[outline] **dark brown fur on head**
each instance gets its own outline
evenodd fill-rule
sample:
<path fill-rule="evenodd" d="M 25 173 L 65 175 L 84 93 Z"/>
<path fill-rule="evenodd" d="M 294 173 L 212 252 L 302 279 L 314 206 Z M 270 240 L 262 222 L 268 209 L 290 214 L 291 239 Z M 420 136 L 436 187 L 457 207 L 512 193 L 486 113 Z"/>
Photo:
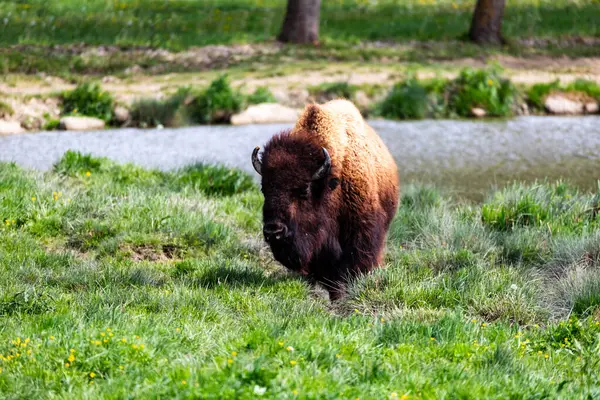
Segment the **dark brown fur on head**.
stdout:
<path fill-rule="evenodd" d="M 266 239 L 270 246 L 275 258 L 286 267 L 306 276 L 310 276 L 309 266 L 314 254 L 328 245 L 328 238 L 337 236 L 337 225 L 331 215 L 331 202 L 335 200 L 335 193 L 339 179 L 334 176 L 331 170 L 321 179 L 313 180 L 313 175 L 323 165 L 325 158 L 321 146 L 310 139 L 309 135 L 291 135 L 288 130 L 273 137 L 266 145 L 262 157 L 262 191 L 264 196 L 263 219 Z M 276 230 L 278 226 L 283 226 L 284 231 L 279 239 L 269 235 L 269 228 Z"/>

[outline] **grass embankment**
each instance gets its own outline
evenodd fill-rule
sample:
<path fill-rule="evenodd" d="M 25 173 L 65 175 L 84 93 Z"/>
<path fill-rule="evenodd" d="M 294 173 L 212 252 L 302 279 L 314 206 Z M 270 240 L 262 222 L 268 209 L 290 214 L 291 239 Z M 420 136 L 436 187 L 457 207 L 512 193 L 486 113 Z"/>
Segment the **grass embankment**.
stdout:
<path fill-rule="evenodd" d="M 139 47 L 179 51 L 198 46 L 221 44 L 258 43 L 274 39 L 281 27 L 285 11 L 286 0 L 155 1 L 145 0 L 100 1 L 58 0 L 21 2 L 11 0 L 4 1 L 0 14 L 0 47 L 21 46 L 1 51 L 0 71 L 33 73 L 42 71 L 63 76 L 85 73 L 117 73 L 134 64 L 149 68 L 163 63 L 160 72 L 199 69 L 190 56 L 179 63 L 161 59 L 160 54 L 136 53 L 88 52 L 79 45 Z M 385 0 L 374 2 L 358 0 L 323 1 L 320 28 L 322 44 L 321 49 L 290 48 L 260 59 L 261 62 L 276 65 L 289 57 L 344 60 L 384 58 L 393 62 L 478 56 L 499 51 L 517 55 L 529 54 L 598 55 L 598 44 L 583 43 L 579 37 L 597 37 L 599 33 L 600 8 L 596 0 L 524 0 L 506 7 L 503 30 L 510 44 L 504 49 L 485 50 L 461 41 L 468 32 L 475 0 Z M 409 42 L 433 41 L 425 46 L 363 48 L 355 45 L 373 41 Z M 233 56 L 226 64 L 239 63 Z M 211 69 L 216 66 L 212 63 L 203 67 Z M 527 42 L 530 38 L 543 39 L 532 42 Z M 52 48 L 58 44 L 67 48 Z"/>
<path fill-rule="evenodd" d="M 308 87 L 308 91 L 315 102 L 322 103 L 338 98 L 346 98 L 356 103 L 366 117 L 382 117 L 392 119 L 455 118 L 473 117 L 473 109 L 478 108 L 490 117 L 509 117 L 521 114 L 523 104 L 529 103 L 534 113 L 545 113 L 544 100 L 548 95 L 557 93 L 578 98 L 586 103 L 598 104 L 600 100 L 600 86 L 593 81 L 577 80 L 566 86 L 557 82 L 535 85 L 529 88 L 517 87 L 509 80 L 502 77 L 498 68 L 478 69 L 467 68 L 462 70 L 456 79 L 444 79 L 418 80 L 411 75 L 389 88 L 378 85 L 352 85 L 345 82 L 336 82 Z M 245 93 L 239 88 L 233 88 L 226 75 L 222 75 L 213 81 L 205 88 L 181 87 L 164 99 L 139 99 L 130 105 L 130 117 L 126 125 L 146 128 L 160 125 L 171 127 L 200 124 L 229 123 L 232 116 L 253 104 L 278 101 L 267 87 L 258 87 L 253 93 Z M 82 115 L 100 118 L 118 127 L 124 122 L 114 120 L 113 109 L 115 101 L 110 93 L 103 91 L 98 84 L 86 82 L 62 94 L 62 115 Z M 44 129 L 58 128 L 58 120 L 45 120 Z M 363 99 L 358 99 L 359 90 L 363 95 Z"/>
<path fill-rule="evenodd" d="M 195 166 L 176 172 L 157 172 L 68 152 L 50 173 L 36 174 L 6 163 L 0 164 L 0 288 L 0 398 L 92 397 L 264 398 L 470 398 L 595 397 L 600 395 L 600 273 L 599 192 L 582 194 L 562 183 L 511 187 L 490 196 L 484 204 L 466 204 L 423 186 L 405 186 L 400 211 L 391 229 L 384 268 L 352 284 L 349 297 L 332 307 L 302 282 L 273 263 L 260 238 L 261 193 L 245 174 L 220 168 Z"/>

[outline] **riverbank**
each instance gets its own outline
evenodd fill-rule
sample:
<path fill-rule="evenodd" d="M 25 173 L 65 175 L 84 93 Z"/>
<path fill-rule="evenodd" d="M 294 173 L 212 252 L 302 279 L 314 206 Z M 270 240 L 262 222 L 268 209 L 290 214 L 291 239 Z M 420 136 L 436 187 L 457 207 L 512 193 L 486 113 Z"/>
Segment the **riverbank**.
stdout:
<path fill-rule="evenodd" d="M 0 119 L 18 124 L 22 130 L 34 131 L 58 125 L 57 120 L 64 115 L 63 94 L 76 88 L 81 82 L 96 81 L 114 100 L 113 105 L 130 111 L 135 103 L 165 101 L 180 89 L 201 90 L 225 74 L 232 89 L 247 97 L 260 89 L 267 95 L 252 102 L 274 102 L 296 110 L 313 101 L 322 102 L 338 96 L 351 98 L 368 117 L 375 117 L 373 111 L 390 93 L 394 86 L 413 77 L 424 82 L 454 81 L 465 68 L 488 70 L 490 64 L 498 65 L 504 70 L 495 80 L 507 79 L 517 91 L 511 112 L 517 115 L 552 114 L 544 105 L 544 98 L 537 98 L 533 105 L 526 96 L 533 86 L 541 84 L 542 93 L 538 93 L 538 97 L 561 91 L 575 92 L 562 97 L 570 108 L 557 113 L 597 113 L 597 99 L 593 90 L 583 93 L 572 85 L 577 81 L 586 81 L 593 85 L 600 85 L 600 58 L 581 58 L 575 59 L 538 57 L 530 58 L 518 58 L 506 56 L 495 56 L 483 61 L 471 58 L 426 64 L 365 62 L 357 63 L 347 62 L 331 63 L 316 61 L 299 60 L 276 66 L 258 63 L 208 71 L 161 74 L 150 74 L 142 69 L 133 69 L 118 76 L 82 76 L 69 80 L 45 74 L 31 75 L 7 74 L 0 79 Z M 145 126 L 167 125 L 168 121 L 151 121 Z M 472 104 L 471 109 L 484 108 L 484 105 Z M 240 113 L 244 109 L 234 109 L 231 114 Z M 581 106 L 568 103 L 580 101 Z M 123 117 L 121 123 L 127 123 L 127 117 Z M 245 108 L 251 104 L 239 103 Z"/>

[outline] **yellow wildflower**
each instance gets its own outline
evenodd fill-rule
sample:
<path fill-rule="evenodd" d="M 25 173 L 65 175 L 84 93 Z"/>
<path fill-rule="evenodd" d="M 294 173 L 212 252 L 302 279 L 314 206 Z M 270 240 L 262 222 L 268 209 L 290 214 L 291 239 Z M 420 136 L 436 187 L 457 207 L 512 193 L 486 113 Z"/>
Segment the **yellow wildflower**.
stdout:
<path fill-rule="evenodd" d="M 97 375 L 93 372 L 90 372 L 89 374 L 90 378 L 93 378 Z"/>
<path fill-rule="evenodd" d="M 124 370 L 124 366 L 120 365 L 122 366 L 119 366 L 120 371 L 121 370 Z"/>
<path fill-rule="evenodd" d="M 89 171 L 88 171 L 84 174 L 88 177 L 92 176 L 91 175 L 91 172 Z"/>
<path fill-rule="evenodd" d="M 283 341 L 279 341 L 278 343 L 282 348 L 284 344 L 284 342 Z"/>
<path fill-rule="evenodd" d="M 126 341 L 128 340 L 124 337 L 120 340 L 124 343 L 128 342 Z"/>
<path fill-rule="evenodd" d="M 487 82 L 489 86 L 492 86 L 493 85 L 493 81 L 490 79 L 489 78 Z"/>
<path fill-rule="evenodd" d="M 294 395 L 298 395 L 298 392 L 295 388 L 292 392 Z"/>
<path fill-rule="evenodd" d="M 68 358 L 68 361 L 71 362 L 75 361 L 75 357 L 72 353 Z"/>
<path fill-rule="evenodd" d="M 34 202 L 36 201 L 36 197 L 34 196 L 30 199 Z"/>
<path fill-rule="evenodd" d="M 234 351 L 230 354 L 234 357 L 236 357 L 237 356 L 237 352 Z"/>
<path fill-rule="evenodd" d="M 436 339 L 433 337 L 430 338 L 431 341 L 435 341 Z"/>
<path fill-rule="evenodd" d="M 288 351 L 293 352 L 294 350 L 295 349 L 291 346 L 289 346 L 285 349 Z"/>
<path fill-rule="evenodd" d="M 186 380 L 183 380 L 181 381 L 182 385 L 186 385 L 187 384 Z"/>
<path fill-rule="evenodd" d="M 298 363 L 294 360 L 291 360 L 290 363 L 293 367 L 295 365 Z"/>
<path fill-rule="evenodd" d="M 70 367 L 70 364 L 69 363 L 65 363 L 65 367 L 68 367 L 66 368 Z"/>
<path fill-rule="evenodd" d="M 99 334 L 103 337 L 105 336 L 105 333 L 103 332 Z"/>
<path fill-rule="evenodd" d="M 229 359 L 227 360 L 228 364 L 232 364 L 233 362 L 233 360 L 231 359 Z"/>
<path fill-rule="evenodd" d="M 97 340 L 94 342 L 96 345 L 101 345 L 101 342 Z"/>
<path fill-rule="evenodd" d="M 49 339 L 51 340 L 55 340 L 55 337 L 54 336 L 50 336 Z"/>

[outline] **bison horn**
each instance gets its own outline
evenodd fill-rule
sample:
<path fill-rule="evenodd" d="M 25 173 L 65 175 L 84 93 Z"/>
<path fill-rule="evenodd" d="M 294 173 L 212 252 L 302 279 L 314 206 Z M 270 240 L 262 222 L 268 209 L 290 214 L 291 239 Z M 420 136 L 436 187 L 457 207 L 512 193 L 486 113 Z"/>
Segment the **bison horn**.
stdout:
<path fill-rule="evenodd" d="M 321 167 L 318 169 L 312 177 L 312 180 L 318 180 L 323 178 L 329 173 L 331 165 L 331 159 L 329 155 L 329 154 L 325 148 L 322 148 L 324 156 L 325 156 L 325 160 Z"/>
<path fill-rule="evenodd" d="M 258 153 L 260 149 L 261 148 L 257 146 L 253 151 L 252 156 L 252 164 L 254 168 L 259 175 L 262 175 L 262 164 L 258 157 Z"/>

